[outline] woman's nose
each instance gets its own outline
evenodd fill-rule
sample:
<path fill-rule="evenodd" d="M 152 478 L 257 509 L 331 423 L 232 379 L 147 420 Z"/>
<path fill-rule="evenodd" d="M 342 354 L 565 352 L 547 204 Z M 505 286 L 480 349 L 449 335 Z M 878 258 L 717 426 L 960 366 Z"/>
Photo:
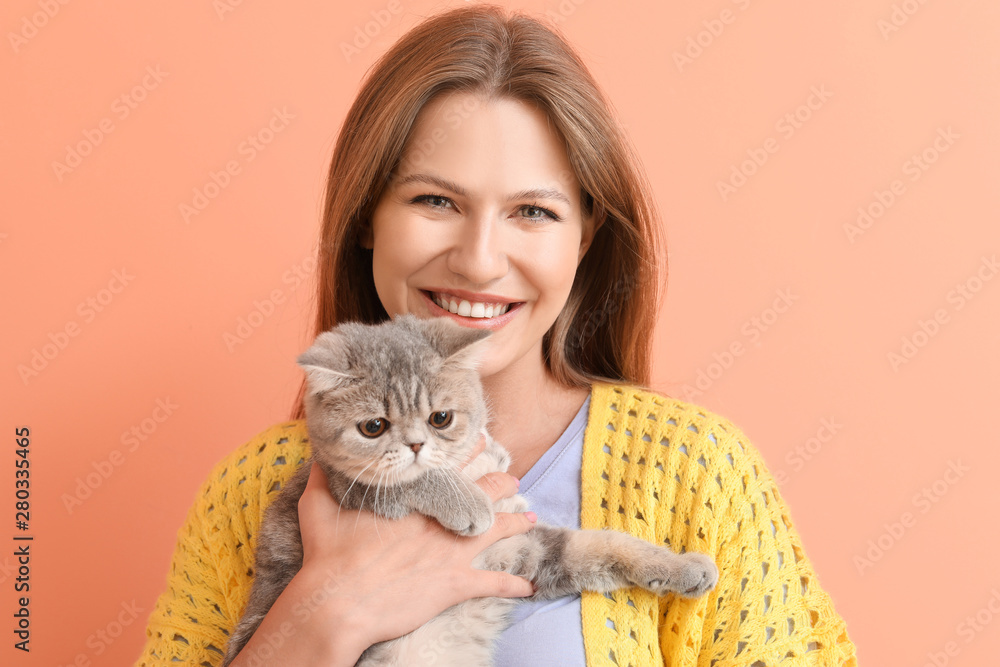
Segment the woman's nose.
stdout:
<path fill-rule="evenodd" d="M 455 236 L 448 255 L 447 267 L 473 285 L 484 285 L 504 276 L 509 271 L 509 266 L 502 225 L 487 213 L 480 213 L 474 217 L 470 216 L 465 218 Z"/>

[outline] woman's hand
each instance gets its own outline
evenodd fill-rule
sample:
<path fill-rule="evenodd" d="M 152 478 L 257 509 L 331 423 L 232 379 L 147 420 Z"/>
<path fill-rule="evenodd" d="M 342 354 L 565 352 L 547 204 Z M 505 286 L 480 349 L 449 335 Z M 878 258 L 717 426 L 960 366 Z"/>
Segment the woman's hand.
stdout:
<path fill-rule="evenodd" d="M 399 520 L 388 520 L 366 511 L 343 510 L 329 492 L 325 475 L 313 462 L 308 483 L 297 505 L 303 546 L 303 567 L 285 590 L 302 592 L 292 623 L 307 623 L 314 632 L 324 626 L 331 644 L 325 656 L 343 656 L 344 664 L 352 664 L 369 645 L 411 632 L 452 605 L 478 596 L 523 597 L 533 594 L 532 583 L 508 573 L 473 569 L 471 563 L 478 554 L 500 539 L 528 531 L 536 519 L 532 512 L 517 514 L 497 513 L 492 528 L 477 537 L 460 537 L 444 529 L 434 520 L 415 513 Z M 489 473 L 476 482 L 494 501 L 517 494 L 517 480 L 506 473 Z M 486 444 L 482 438 L 473 459 Z"/>

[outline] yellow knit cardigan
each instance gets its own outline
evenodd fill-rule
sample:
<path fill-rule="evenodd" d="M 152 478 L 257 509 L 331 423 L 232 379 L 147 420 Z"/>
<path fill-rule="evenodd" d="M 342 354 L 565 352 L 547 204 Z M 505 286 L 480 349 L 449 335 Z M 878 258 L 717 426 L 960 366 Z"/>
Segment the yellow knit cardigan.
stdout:
<path fill-rule="evenodd" d="M 593 384 L 582 462 L 581 527 L 619 529 L 679 551 L 691 550 L 711 554 L 721 571 L 717 587 L 701 598 L 658 597 L 641 589 L 624 589 L 611 594 L 584 593 L 582 599 L 583 632 L 588 666 L 757 667 L 856 666 L 855 649 L 827 594 L 820 587 L 776 485 L 755 448 L 735 425 L 704 408 L 633 387 Z M 305 422 L 294 421 L 273 426 L 223 459 L 203 484 L 179 534 L 166 586 L 148 620 L 146 645 L 136 665 L 218 665 L 228 637 L 245 607 L 252 581 L 256 535 L 263 511 L 283 484 L 310 455 Z"/>

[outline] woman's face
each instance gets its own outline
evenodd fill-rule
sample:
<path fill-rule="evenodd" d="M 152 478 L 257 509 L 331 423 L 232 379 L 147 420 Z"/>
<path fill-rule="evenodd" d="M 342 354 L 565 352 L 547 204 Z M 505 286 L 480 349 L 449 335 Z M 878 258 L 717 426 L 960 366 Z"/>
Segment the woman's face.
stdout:
<path fill-rule="evenodd" d="M 579 186 L 558 133 L 541 110 L 510 98 L 487 102 L 467 93 L 440 95 L 425 106 L 418 117 L 401 160 L 378 203 L 362 245 L 373 250 L 374 284 L 387 314 L 412 313 L 422 318 L 447 316 L 465 326 L 493 329 L 480 371 L 484 378 L 519 363 L 541 363 L 541 339 L 556 319 L 570 292 L 576 268 L 593 238 L 593 223 L 582 216 Z"/>

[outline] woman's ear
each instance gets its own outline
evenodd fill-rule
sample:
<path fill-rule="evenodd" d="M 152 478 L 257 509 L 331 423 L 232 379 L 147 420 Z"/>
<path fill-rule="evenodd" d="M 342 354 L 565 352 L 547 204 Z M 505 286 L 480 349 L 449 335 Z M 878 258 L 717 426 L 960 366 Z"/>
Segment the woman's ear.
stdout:
<path fill-rule="evenodd" d="M 596 202 L 592 206 L 589 214 L 583 217 L 582 222 L 582 232 L 580 248 L 578 259 L 578 265 L 582 260 L 593 241 L 595 235 L 604 222 L 605 216 L 603 211 Z"/>

